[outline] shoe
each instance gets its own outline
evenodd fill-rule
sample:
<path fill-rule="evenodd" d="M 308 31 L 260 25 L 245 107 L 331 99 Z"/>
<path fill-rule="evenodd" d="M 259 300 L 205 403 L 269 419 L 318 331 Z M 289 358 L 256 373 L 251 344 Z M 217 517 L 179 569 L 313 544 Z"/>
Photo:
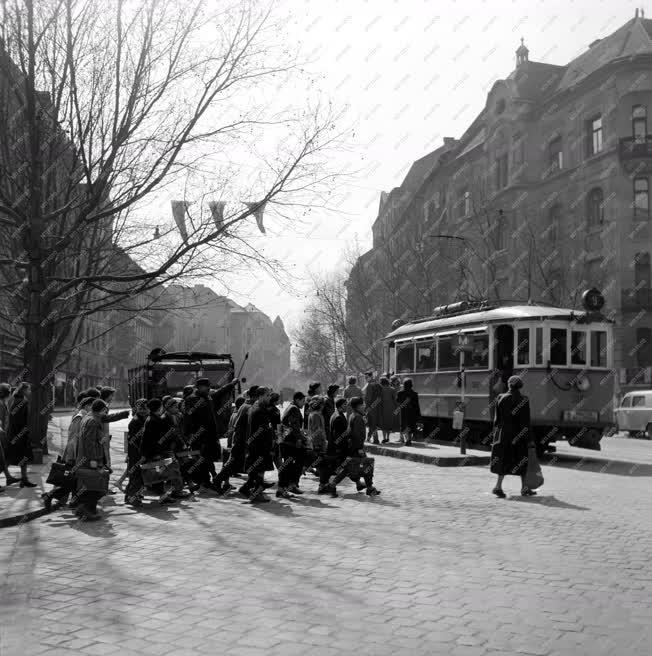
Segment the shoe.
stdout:
<path fill-rule="evenodd" d="M 18 483 L 22 480 L 19 478 L 17 478 L 10 476 L 6 478 L 6 486 L 12 485 L 13 484 Z"/>
<path fill-rule="evenodd" d="M 135 498 L 130 501 L 125 500 L 125 503 L 135 508 L 144 506 L 143 505 L 143 501 L 139 498 Z"/>
<path fill-rule="evenodd" d="M 236 488 L 228 483 L 224 483 L 224 484 L 219 491 L 219 494 L 223 496 L 224 495 L 228 494 L 230 491 L 235 489 Z"/>
<path fill-rule="evenodd" d="M 366 494 L 369 496 L 376 496 L 381 494 L 381 492 L 377 489 L 375 487 L 371 487 L 366 490 Z"/>
<path fill-rule="evenodd" d="M 167 505 L 174 504 L 176 500 L 170 496 L 166 496 L 168 497 L 163 497 L 159 498 L 159 504 L 163 505 Z"/>
<path fill-rule="evenodd" d="M 190 496 L 190 492 L 179 491 L 175 491 L 171 493 L 171 497 L 174 499 L 186 499 Z"/>
<path fill-rule="evenodd" d="M 295 485 L 288 488 L 288 489 L 291 493 L 296 495 L 300 495 L 304 494 L 304 491 L 299 488 L 299 487 Z"/>
<path fill-rule="evenodd" d="M 265 494 L 261 492 L 255 496 L 251 499 L 251 503 L 267 503 L 271 501 L 270 497 Z"/>
<path fill-rule="evenodd" d="M 286 489 L 281 488 L 276 491 L 276 495 L 274 495 L 278 498 L 281 498 L 292 499 L 293 495 Z"/>
<path fill-rule="evenodd" d="M 53 500 L 49 493 L 40 494 L 45 508 L 47 512 L 50 512 L 52 508 L 52 502 Z"/>
<path fill-rule="evenodd" d="M 197 492 L 200 489 L 201 485 L 197 484 L 188 484 L 188 488 L 191 493 Z"/>
<path fill-rule="evenodd" d="M 250 490 L 244 486 L 241 486 L 238 490 L 239 494 L 247 498 L 249 498 L 250 494 Z"/>
<path fill-rule="evenodd" d="M 527 488 L 524 488 L 521 492 L 521 496 L 535 496 L 537 493 L 534 491 Z"/>
<path fill-rule="evenodd" d="M 26 479 L 24 479 L 20 481 L 20 488 L 32 488 L 37 487 L 37 484 L 33 483 Z"/>
<path fill-rule="evenodd" d="M 405 446 L 410 446 L 412 445 L 412 441 L 405 441 Z"/>
<path fill-rule="evenodd" d="M 361 483 L 359 480 L 357 483 L 356 481 L 356 488 L 358 492 L 362 492 L 361 491 L 366 489 L 367 487 L 365 483 Z"/>
<path fill-rule="evenodd" d="M 94 521 L 99 519 L 101 517 L 97 512 L 93 513 L 82 507 L 78 507 L 75 513 L 80 520 L 87 521 Z"/>
<path fill-rule="evenodd" d="M 379 441 L 376 437 L 372 442 L 372 444 L 377 445 L 381 443 Z"/>
<path fill-rule="evenodd" d="M 494 488 L 491 492 L 499 498 L 504 498 L 507 496 L 506 495 L 503 490 L 498 488 Z"/>

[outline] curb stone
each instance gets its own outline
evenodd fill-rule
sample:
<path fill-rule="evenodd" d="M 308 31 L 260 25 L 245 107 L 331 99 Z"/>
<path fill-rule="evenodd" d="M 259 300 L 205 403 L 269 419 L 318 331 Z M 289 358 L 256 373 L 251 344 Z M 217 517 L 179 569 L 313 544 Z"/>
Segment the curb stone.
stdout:
<path fill-rule="evenodd" d="M 408 452 L 397 448 L 390 448 L 375 444 L 365 443 L 364 448 L 369 453 L 401 459 L 444 467 L 475 466 L 486 466 L 490 464 L 491 456 L 463 455 L 445 457 L 425 454 Z"/>

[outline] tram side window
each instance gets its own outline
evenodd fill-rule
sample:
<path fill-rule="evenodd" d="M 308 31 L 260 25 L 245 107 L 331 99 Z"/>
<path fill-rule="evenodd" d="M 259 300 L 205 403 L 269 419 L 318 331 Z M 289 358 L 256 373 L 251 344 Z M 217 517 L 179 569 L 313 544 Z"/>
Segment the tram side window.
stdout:
<path fill-rule="evenodd" d="M 606 331 L 591 331 L 591 367 L 607 367 L 607 335 Z"/>
<path fill-rule="evenodd" d="M 470 366 L 474 368 L 483 369 L 488 369 L 489 365 L 489 338 L 488 334 L 480 334 L 471 336 L 473 347 L 470 357 Z"/>
<path fill-rule="evenodd" d="M 438 371 L 456 371 L 460 369 L 460 359 L 459 352 L 456 351 L 452 336 L 447 336 L 439 338 L 438 363 Z"/>
<path fill-rule="evenodd" d="M 538 326 L 535 330 L 535 364 L 539 365 L 543 364 L 543 328 Z"/>
<path fill-rule="evenodd" d="M 632 407 L 643 407 L 646 405 L 645 402 L 645 397 L 641 395 L 637 396 L 633 396 L 632 399 Z"/>
<path fill-rule="evenodd" d="M 435 348 L 434 341 L 429 341 L 427 342 L 417 342 L 416 349 L 417 349 L 416 356 L 416 371 L 434 371 L 435 367 Z"/>
<path fill-rule="evenodd" d="M 414 343 L 406 343 L 404 344 L 398 344 L 396 354 L 396 373 L 408 373 L 413 371 L 414 365 Z"/>
<path fill-rule="evenodd" d="M 567 366 L 567 329 L 551 328 L 550 335 L 550 361 L 552 365 L 558 365 Z"/>
<path fill-rule="evenodd" d="M 529 362 L 530 328 L 521 328 L 517 330 L 517 365 L 527 365 Z"/>
<path fill-rule="evenodd" d="M 578 365 L 587 365 L 586 348 L 587 348 L 586 341 L 586 333 L 577 331 L 571 331 L 571 364 Z"/>

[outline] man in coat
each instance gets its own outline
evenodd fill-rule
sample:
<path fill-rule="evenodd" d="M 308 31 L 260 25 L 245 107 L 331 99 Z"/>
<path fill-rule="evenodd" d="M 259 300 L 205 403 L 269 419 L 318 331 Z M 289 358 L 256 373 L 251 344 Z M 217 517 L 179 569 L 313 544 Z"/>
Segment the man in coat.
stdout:
<path fill-rule="evenodd" d="M 397 395 L 397 401 L 400 412 L 400 419 L 401 441 L 405 438 L 405 445 L 409 446 L 417 429 L 417 424 L 421 418 L 420 407 L 418 393 L 413 390 L 413 382 L 410 378 L 406 378 L 403 382 L 403 389 Z"/>
<path fill-rule="evenodd" d="M 245 461 L 245 468 L 248 474 L 247 482 L 239 489 L 240 493 L 249 497 L 252 503 L 270 502 L 270 498 L 264 494 L 264 472 L 273 468 L 273 454 L 274 436 L 269 409 L 271 391 L 266 388 L 259 388 L 257 400 L 248 412 L 247 447 L 247 453 Z"/>
<path fill-rule="evenodd" d="M 220 460 L 221 452 L 220 437 L 226 432 L 226 428 L 220 433 L 221 422 L 218 416 L 214 400 L 222 398 L 238 383 L 236 378 L 230 383 L 216 390 L 211 390 L 211 381 L 207 378 L 201 378 L 196 381 L 196 391 L 184 400 L 184 410 L 187 432 L 186 437 L 191 449 L 199 449 L 204 462 L 201 480 L 202 486 L 211 487 L 211 478 L 214 485 L 217 475 L 214 463 Z"/>
<path fill-rule="evenodd" d="M 214 480 L 213 487 L 219 494 L 226 494 L 234 487 L 229 484 L 229 478 L 245 470 L 244 464 L 246 455 L 247 439 L 248 416 L 249 411 L 257 399 L 259 387 L 253 384 L 246 393 L 245 401 L 240 407 L 233 422 L 233 426 L 232 445 L 229 458 L 223 466 L 221 470 Z"/>
<path fill-rule="evenodd" d="M 369 371 L 365 375 L 367 383 L 363 389 L 368 431 L 367 439 L 371 441 L 375 444 L 379 444 L 377 428 L 380 422 L 382 395 L 382 389 L 380 385 L 374 378 L 373 372 Z"/>
<path fill-rule="evenodd" d="M 302 392 L 298 391 L 293 394 L 293 400 L 284 411 L 281 420 L 283 435 L 280 445 L 280 452 L 282 463 L 278 475 L 278 482 L 277 497 L 287 497 L 291 494 L 304 494 L 299 487 L 299 483 L 306 453 L 306 438 L 303 428 L 303 419 L 301 411 L 305 403 L 305 396 Z"/>

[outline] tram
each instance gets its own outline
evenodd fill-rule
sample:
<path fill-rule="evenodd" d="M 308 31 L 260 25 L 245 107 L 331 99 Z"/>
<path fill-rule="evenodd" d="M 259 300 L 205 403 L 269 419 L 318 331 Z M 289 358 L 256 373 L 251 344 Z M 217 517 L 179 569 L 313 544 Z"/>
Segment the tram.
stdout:
<path fill-rule="evenodd" d="M 435 308 L 433 316 L 404 323 L 398 319 L 383 341 L 383 370 L 394 372 L 403 378 L 410 377 L 420 397 L 425 437 L 453 439 L 460 427 L 470 442 L 489 444 L 496 397 L 505 390 L 510 375 L 520 375 L 524 383 L 523 391 L 530 401 L 532 426 L 539 451 L 554 450 L 553 443 L 564 438 L 575 446 L 599 451 L 602 434 L 613 425 L 613 413 L 615 376 L 613 368 L 613 322 L 601 313 L 605 299 L 597 289 L 591 289 L 583 294 L 584 310 L 573 310 L 537 303 L 461 302 Z"/>

